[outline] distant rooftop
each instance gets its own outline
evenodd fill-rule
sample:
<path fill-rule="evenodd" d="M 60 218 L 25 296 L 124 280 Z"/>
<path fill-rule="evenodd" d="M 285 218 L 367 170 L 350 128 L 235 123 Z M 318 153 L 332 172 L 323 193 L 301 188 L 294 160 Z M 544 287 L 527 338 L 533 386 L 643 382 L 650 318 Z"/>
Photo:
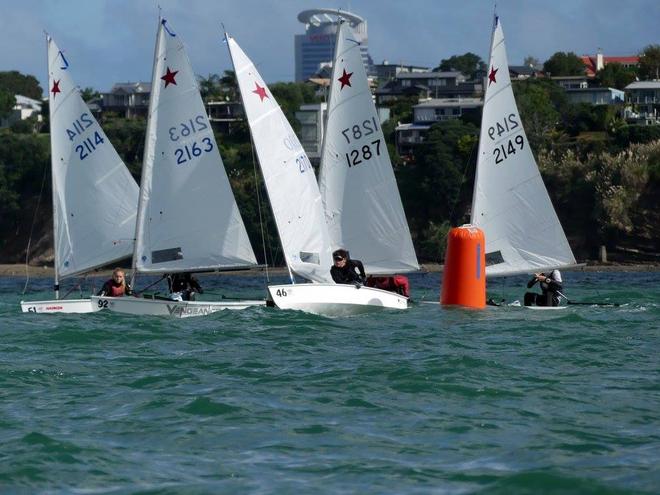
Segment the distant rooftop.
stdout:
<path fill-rule="evenodd" d="M 447 71 L 443 72 L 403 72 L 396 75 L 396 79 L 425 79 L 448 78 L 455 78 L 462 77 L 462 73 L 458 71 Z"/>
<path fill-rule="evenodd" d="M 625 87 L 626 90 L 635 89 L 660 89 L 660 80 L 655 80 L 651 81 L 637 81 L 632 83 Z"/>
<path fill-rule="evenodd" d="M 445 98 L 431 99 L 421 102 L 413 107 L 415 108 L 432 107 L 436 107 L 440 106 L 445 107 L 455 107 L 478 106 L 482 106 L 484 101 L 480 98 L 465 97 L 467 98 Z"/>
<path fill-rule="evenodd" d="M 355 14 L 339 9 L 334 9 L 322 8 L 320 9 L 312 9 L 303 11 L 298 14 L 298 20 L 302 23 L 317 26 L 326 23 L 335 23 L 337 17 L 341 17 L 347 20 L 351 26 L 366 22 L 363 18 Z"/>
<path fill-rule="evenodd" d="M 20 106 L 24 108 L 31 108 L 37 110 L 41 110 L 42 102 L 38 100 L 32 99 L 22 95 L 16 94 L 15 99 L 16 105 Z"/>
<path fill-rule="evenodd" d="M 112 93 L 116 93 L 121 92 L 130 94 L 135 93 L 149 93 L 151 90 L 151 82 L 126 82 L 124 83 L 115 83 L 110 91 Z"/>
<path fill-rule="evenodd" d="M 602 66 L 612 63 L 618 63 L 624 66 L 630 67 L 631 66 L 635 66 L 639 64 L 639 56 L 603 56 L 601 53 L 594 56 L 586 55 L 580 57 L 585 66 L 586 74 L 590 77 L 594 77 L 600 68 L 598 65 L 598 58 L 602 56 Z"/>

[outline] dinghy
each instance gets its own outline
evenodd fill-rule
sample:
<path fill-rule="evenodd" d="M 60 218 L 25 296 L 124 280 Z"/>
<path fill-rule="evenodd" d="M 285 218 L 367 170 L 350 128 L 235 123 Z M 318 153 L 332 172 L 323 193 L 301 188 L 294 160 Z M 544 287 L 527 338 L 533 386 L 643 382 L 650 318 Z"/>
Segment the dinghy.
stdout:
<path fill-rule="evenodd" d="M 249 268 L 257 264 L 225 170 L 191 65 L 182 42 L 163 18 L 159 23 L 154 60 L 151 96 L 135 234 L 134 273 L 163 275 L 184 272 L 203 272 Z M 219 301 L 180 301 L 139 297 L 93 297 L 92 301 L 113 311 L 137 315 L 159 315 L 181 317 L 204 315 L 225 309 L 243 309 L 247 307 L 265 305 L 265 300 Z"/>
<path fill-rule="evenodd" d="M 483 110 L 471 216 L 471 223 L 484 231 L 486 244 L 486 276 L 493 277 L 548 271 L 553 269 L 578 266 L 543 182 L 520 118 L 512 89 L 502 27 L 496 15 L 491 43 L 490 57 Z"/>
<path fill-rule="evenodd" d="M 325 315 L 345 315 L 385 308 L 406 309 L 408 299 L 398 294 L 368 287 L 335 284 L 330 275 L 332 243 L 326 222 L 321 195 L 312 166 L 298 139 L 279 106 L 252 62 L 242 50 L 233 38 L 226 34 L 226 39 L 240 90 L 244 107 L 281 242 L 292 284 L 268 286 L 269 296 L 277 307 L 284 309 L 294 309 Z M 294 274 L 312 282 L 296 285 Z"/>
<path fill-rule="evenodd" d="M 59 299 L 59 283 L 62 279 L 86 273 L 130 256 L 132 252 L 138 199 L 138 186 L 84 101 L 69 72 L 70 63 L 49 35 L 48 39 L 49 95 L 54 244 L 55 299 L 42 301 L 21 301 L 22 312 L 53 313 L 89 313 L 102 309 L 89 299 Z"/>

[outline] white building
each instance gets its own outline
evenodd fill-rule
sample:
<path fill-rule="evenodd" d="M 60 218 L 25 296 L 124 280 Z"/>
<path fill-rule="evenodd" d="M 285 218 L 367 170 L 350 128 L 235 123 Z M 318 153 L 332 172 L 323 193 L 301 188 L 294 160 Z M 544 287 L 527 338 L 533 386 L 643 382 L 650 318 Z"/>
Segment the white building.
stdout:
<path fill-rule="evenodd" d="M 36 100 L 20 95 L 15 95 L 15 104 L 12 108 L 12 112 L 8 117 L 3 119 L 0 123 L 0 127 L 8 127 L 16 122 L 27 119 L 33 116 L 36 116 L 38 122 L 42 122 L 41 109 L 42 111 L 42 101 Z"/>

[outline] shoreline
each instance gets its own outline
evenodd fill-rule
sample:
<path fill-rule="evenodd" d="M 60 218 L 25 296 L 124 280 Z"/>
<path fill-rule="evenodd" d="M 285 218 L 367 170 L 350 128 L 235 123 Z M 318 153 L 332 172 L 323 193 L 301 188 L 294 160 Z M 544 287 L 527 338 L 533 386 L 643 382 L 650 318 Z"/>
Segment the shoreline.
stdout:
<path fill-rule="evenodd" d="M 607 272 L 655 272 L 660 271 L 660 263 L 610 263 L 589 262 L 584 266 L 563 270 L 566 271 Z M 0 277 L 26 277 L 26 264 L 0 264 Z M 54 267 L 46 265 L 39 266 L 29 265 L 27 275 L 31 278 L 54 278 Z M 200 273 L 199 276 L 221 275 L 243 276 L 260 274 L 264 272 L 264 267 L 255 269 Z M 442 273 L 443 265 L 436 263 L 421 263 L 419 273 Z M 113 269 L 102 269 L 89 274 L 87 276 L 110 278 Z M 285 267 L 268 268 L 269 273 L 284 275 L 288 273 Z M 126 272 L 130 272 L 130 268 L 125 268 Z"/>

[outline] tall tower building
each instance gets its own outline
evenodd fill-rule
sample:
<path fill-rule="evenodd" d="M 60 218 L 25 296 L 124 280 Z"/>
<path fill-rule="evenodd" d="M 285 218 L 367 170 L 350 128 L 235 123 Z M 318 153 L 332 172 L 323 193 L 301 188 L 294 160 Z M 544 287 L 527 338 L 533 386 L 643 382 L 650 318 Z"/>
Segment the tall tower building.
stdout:
<path fill-rule="evenodd" d="M 306 26 L 305 34 L 295 35 L 295 81 L 300 82 L 305 81 L 314 74 L 324 65 L 332 63 L 337 29 L 337 23 L 340 16 L 349 23 L 356 37 L 356 41 L 360 42 L 363 61 L 368 73 L 372 63 L 368 50 L 367 22 L 359 16 L 346 11 L 333 9 L 314 9 L 301 12 L 298 16 L 298 20 Z"/>

